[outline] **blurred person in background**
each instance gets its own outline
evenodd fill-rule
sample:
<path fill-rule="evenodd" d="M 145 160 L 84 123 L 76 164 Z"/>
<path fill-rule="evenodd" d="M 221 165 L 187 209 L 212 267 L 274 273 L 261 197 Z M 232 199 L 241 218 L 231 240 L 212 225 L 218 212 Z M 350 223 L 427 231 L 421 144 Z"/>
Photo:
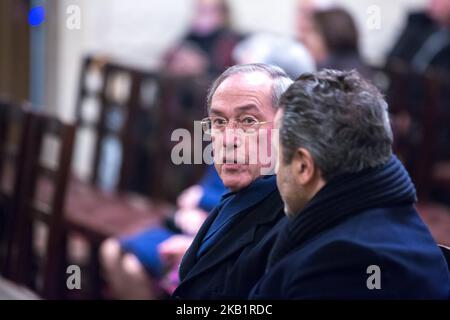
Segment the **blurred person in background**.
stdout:
<path fill-rule="evenodd" d="M 231 53 L 235 45 L 239 40 L 239 35 L 232 30 L 230 24 L 230 9 L 225 0 L 197 0 L 195 11 L 190 30 L 180 42 L 165 55 L 164 68 L 169 74 L 181 76 L 190 75 L 192 76 L 197 75 L 209 74 L 214 77 L 218 75 L 228 67 L 234 64 Z"/>
<path fill-rule="evenodd" d="M 111 288 L 113 296 L 117 298 L 140 298 L 144 299 L 159 298 L 171 293 L 174 287 L 178 285 L 177 268 L 179 261 L 207 216 L 207 213 L 215 207 L 225 189 L 222 182 L 213 167 L 209 167 L 202 181 L 184 191 L 178 198 L 177 204 L 178 208 L 173 217 L 173 221 L 168 221 L 167 225 L 159 228 L 152 228 L 122 239 L 109 239 L 104 242 L 101 251 L 101 260 L 106 279 Z M 240 37 L 230 29 L 230 10 L 225 0 L 196 0 L 195 11 L 190 29 L 183 39 L 165 55 L 163 66 L 163 72 L 175 76 L 205 76 L 215 77 L 233 63 L 232 50 Z"/>
<path fill-rule="evenodd" d="M 114 238 L 106 239 L 101 248 L 101 261 L 106 280 L 112 292 L 113 297 L 121 299 L 154 299 L 163 298 L 171 293 L 178 284 L 178 266 L 182 256 L 192 242 L 193 238 L 211 210 L 218 204 L 222 195 L 226 190 L 214 167 L 209 165 L 202 180 L 197 184 L 190 187 L 180 194 L 177 200 L 178 210 L 174 213 L 173 220 L 167 220 L 165 226 L 151 228 L 139 233 L 119 239 Z"/>
<path fill-rule="evenodd" d="M 301 1 L 299 10 L 297 28 L 298 26 L 299 40 L 306 46 L 313 56 L 318 69 L 327 68 L 331 68 L 339 70 L 348 70 L 355 69 L 366 77 L 370 77 L 370 70 L 361 57 L 359 49 L 359 34 L 354 20 L 350 14 L 345 9 L 337 7 L 331 7 L 323 1 L 316 3 L 312 0 L 305 3 Z"/>
<path fill-rule="evenodd" d="M 230 10 L 226 0 L 196 0 L 194 13 L 189 30 L 180 42 L 168 51 L 162 62 L 161 72 L 175 77 L 194 76 L 205 77 L 208 82 L 234 63 L 232 57 L 232 51 L 240 37 L 230 28 Z M 120 146 L 117 140 L 108 137 L 102 151 L 104 164 L 100 173 L 102 190 L 111 191 L 118 182 L 118 170 L 121 161 Z M 182 89 L 173 93 L 171 102 L 189 108 L 196 95 L 190 90 Z M 131 188 L 137 192 L 144 192 L 146 182 L 141 181 L 140 177 L 133 176 Z M 108 124 L 114 127 L 123 122 L 121 114 L 115 114 L 108 120 Z M 137 150 L 138 163 L 150 163 L 145 154 L 145 150 Z M 139 118 L 144 131 L 149 125 L 149 121 L 144 118 Z M 146 165 L 142 165 L 142 171 L 148 170 Z"/>
<path fill-rule="evenodd" d="M 450 103 L 449 81 L 450 63 L 450 0 L 428 0 L 426 7 L 422 10 L 410 13 L 405 26 L 386 58 L 386 69 L 398 72 L 412 72 L 419 76 L 410 81 L 402 82 L 402 86 L 406 89 L 402 97 L 404 105 L 408 108 L 392 116 L 396 140 L 399 145 L 405 145 L 409 154 L 405 160 L 408 165 L 413 166 L 421 152 L 419 143 L 424 137 L 423 129 L 424 123 L 424 112 L 422 107 L 423 99 L 433 99 L 442 106 L 435 117 L 445 119 L 450 117 L 450 108 L 446 108 Z M 450 148 L 448 148 L 448 142 L 450 138 L 450 128 L 447 124 L 433 124 L 434 149 L 429 153 L 444 166 L 440 166 L 441 170 L 435 171 L 435 163 L 431 165 L 429 175 L 436 177 L 440 176 L 447 177 L 450 171 L 448 164 L 450 157 Z M 433 185 L 431 195 L 435 200 L 450 204 L 450 194 L 447 188 Z M 438 91 L 430 90 L 428 86 L 424 86 L 421 82 L 420 75 L 424 75 L 429 79 L 433 79 L 436 83 L 445 85 Z M 428 100 L 424 103 L 428 107 Z"/>
<path fill-rule="evenodd" d="M 313 58 L 307 48 L 302 44 L 292 38 L 280 35 L 268 33 L 258 33 L 248 37 L 237 44 L 233 52 L 233 57 L 239 64 L 258 63 L 263 63 L 280 67 L 294 80 L 303 73 L 315 71 L 315 63 Z"/>
<path fill-rule="evenodd" d="M 209 167 L 202 181 L 186 190 L 179 196 L 177 201 L 178 209 L 174 214 L 173 221 L 168 221 L 166 226 L 149 229 L 122 239 L 109 239 L 104 242 L 101 251 L 101 261 L 106 278 L 114 297 L 123 299 L 130 298 L 144 299 L 161 298 L 170 293 L 178 283 L 177 270 L 173 270 L 190 244 L 194 236 L 206 218 L 208 212 L 214 208 L 225 188 L 213 167 Z M 208 76 L 213 77 L 220 73 L 227 67 L 233 64 L 231 53 L 239 37 L 230 27 L 230 10 L 225 0 L 196 0 L 195 10 L 190 29 L 181 42 L 168 51 L 164 59 L 162 71 L 173 76 Z"/>
<path fill-rule="evenodd" d="M 429 0 L 425 10 L 411 13 L 407 19 L 406 25 L 387 57 L 387 61 L 388 65 L 394 63 L 399 62 L 405 64 L 417 72 L 422 73 L 431 68 L 447 75 L 450 70 L 450 0 Z"/>

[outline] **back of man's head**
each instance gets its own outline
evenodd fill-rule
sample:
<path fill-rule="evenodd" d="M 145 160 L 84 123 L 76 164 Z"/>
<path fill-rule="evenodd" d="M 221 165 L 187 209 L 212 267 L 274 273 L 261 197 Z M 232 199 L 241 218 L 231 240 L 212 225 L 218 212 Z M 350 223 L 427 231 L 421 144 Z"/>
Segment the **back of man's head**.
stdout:
<path fill-rule="evenodd" d="M 392 154 L 392 147 L 393 137 L 388 115 L 387 104 L 381 94 L 376 87 L 366 81 L 355 71 L 323 70 L 319 72 L 304 74 L 295 81 L 282 96 L 280 103 L 284 110 L 280 135 L 283 148 L 283 158 L 286 163 L 290 163 L 295 151 L 299 148 L 305 148 L 310 152 L 324 179 L 328 180 L 341 174 L 357 172 L 384 164 L 389 160 Z"/>

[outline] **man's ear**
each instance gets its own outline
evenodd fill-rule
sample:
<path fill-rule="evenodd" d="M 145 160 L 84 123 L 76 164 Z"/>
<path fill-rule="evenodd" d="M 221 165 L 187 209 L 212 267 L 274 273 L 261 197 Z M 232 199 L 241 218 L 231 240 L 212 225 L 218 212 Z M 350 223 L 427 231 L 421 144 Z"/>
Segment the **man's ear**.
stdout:
<path fill-rule="evenodd" d="M 298 148 L 294 154 L 292 161 L 292 173 L 294 178 L 298 184 L 303 186 L 306 185 L 312 181 L 316 173 L 317 169 L 313 160 L 312 156 L 309 151 L 303 148 Z"/>

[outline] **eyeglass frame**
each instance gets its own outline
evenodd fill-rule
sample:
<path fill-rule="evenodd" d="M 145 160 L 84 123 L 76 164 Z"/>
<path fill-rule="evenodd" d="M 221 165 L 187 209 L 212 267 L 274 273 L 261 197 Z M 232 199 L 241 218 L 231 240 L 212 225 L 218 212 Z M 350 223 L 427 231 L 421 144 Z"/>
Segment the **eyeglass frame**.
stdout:
<path fill-rule="evenodd" d="M 268 123 L 272 123 L 275 121 L 260 121 L 255 117 L 251 116 L 251 117 L 258 122 L 254 124 L 258 127 L 254 128 L 248 128 L 246 129 L 242 127 L 242 121 L 238 119 L 232 119 L 232 123 L 233 122 L 237 125 L 236 128 L 241 129 L 244 131 L 242 132 L 249 134 L 253 134 L 260 129 L 261 125 L 263 125 Z M 212 135 L 212 117 L 205 117 L 207 118 L 203 118 L 200 122 L 202 126 L 202 130 L 206 133 L 204 134 Z M 221 132 L 223 132 L 228 126 L 231 121 L 227 119 L 224 117 L 214 117 L 215 119 L 219 118 L 225 120 L 226 122 L 223 129 L 215 129 Z M 209 121 L 211 125 L 210 126 L 209 132 L 204 127 L 207 122 L 208 121 Z"/>

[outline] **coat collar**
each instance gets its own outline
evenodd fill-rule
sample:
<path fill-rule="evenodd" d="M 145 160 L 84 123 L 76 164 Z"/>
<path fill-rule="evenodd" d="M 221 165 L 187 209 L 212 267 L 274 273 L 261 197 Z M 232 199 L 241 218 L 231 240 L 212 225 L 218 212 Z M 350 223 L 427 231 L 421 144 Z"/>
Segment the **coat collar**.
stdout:
<path fill-rule="evenodd" d="M 248 209 L 258 204 L 274 191 L 277 190 L 276 178 L 273 174 L 272 176 L 265 176 L 257 179 L 247 187 L 237 192 L 224 195 L 219 206 L 219 212 L 212 223 L 203 239 L 196 256 L 200 257 L 212 247 L 216 245 L 217 241 L 225 234 L 227 233 L 229 227 L 233 225 L 234 220 L 239 219 L 239 216 Z"/>
<path fill-rule="evenodd" d="M 414 203 L 416 199 L 415 187 L 401 162 L 393 155 L 390 160 L 383 165 L 353 173 L 346 173 L 331 179 L 309 202 L 302 211 L 293 218 L 278 235 L 277 241 L 274 245 L 269 258 L 268 266 L 273 265 L 291 250 L 299 247 L 316 235 L 343 222 L 344 220 L 368 210 L 375 208 L 391 207 Z"/>

